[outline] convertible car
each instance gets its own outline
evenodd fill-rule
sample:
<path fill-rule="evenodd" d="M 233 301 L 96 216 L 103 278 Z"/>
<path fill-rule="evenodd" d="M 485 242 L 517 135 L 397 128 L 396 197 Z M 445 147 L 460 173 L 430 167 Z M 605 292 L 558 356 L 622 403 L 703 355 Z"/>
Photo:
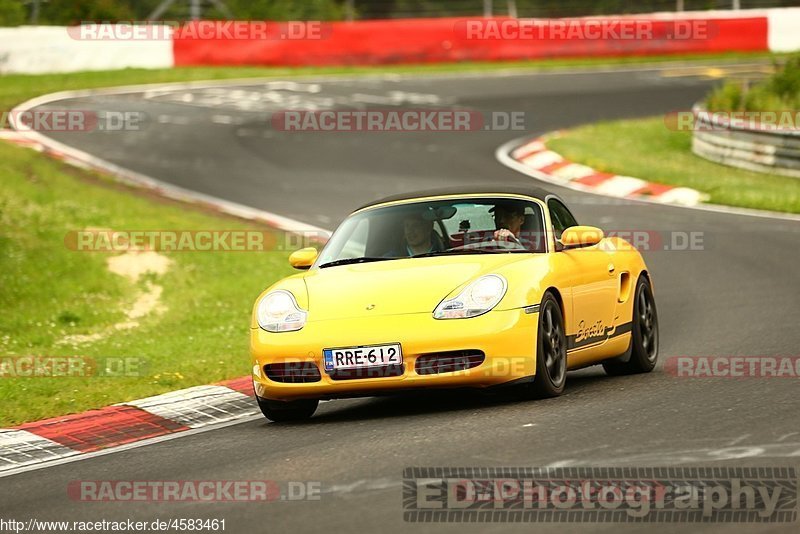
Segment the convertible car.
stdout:
<path fill-rule="evenodd" d="M 537 188 L 490 187 L 441 190 L 388 197 L 357 209 L 339 227 L 321 251 L 309 247 L 290 254 L 289 263 L 302 272 L 279 281 L 259 296 L 253 310 L 251 326 L 252 377 L 258 403 L 267 418 L 276 422 L 311 418 L 321 399 L 375 395 L 419 388 L 514 386 L 530 397 L 558 396 L 565 389 L 566 371 L 599 364 L 611 375 L 650 372 L 655 366 L 658 353 L 658 324 L 651 277 L 639 252 L 621 238 L 606 237 L 600 228 L 580 226 L 561 198 Z"/>

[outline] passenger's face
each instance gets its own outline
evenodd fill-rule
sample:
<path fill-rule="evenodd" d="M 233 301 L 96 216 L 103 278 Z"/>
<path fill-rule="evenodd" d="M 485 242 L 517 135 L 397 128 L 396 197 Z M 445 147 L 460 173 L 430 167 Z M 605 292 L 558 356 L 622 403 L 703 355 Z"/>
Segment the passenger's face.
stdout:
<path fill-rule="evenodd" d="M 432 228 L 431 224 L 419 219 L 411 218 L 404 220 L 404 233 L 406 241 L 411 247 L 422 245 L 429 241 Z"/>

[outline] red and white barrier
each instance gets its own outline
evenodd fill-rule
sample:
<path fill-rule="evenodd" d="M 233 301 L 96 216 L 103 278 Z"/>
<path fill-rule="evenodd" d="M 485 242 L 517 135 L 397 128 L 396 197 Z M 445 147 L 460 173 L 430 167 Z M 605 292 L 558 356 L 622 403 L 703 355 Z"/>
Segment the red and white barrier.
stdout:
<path fill-rule="evenodd" d="M 321 23 L 224 22 L 200 21 L 171 30 L 168 26 L 141 26 L 129 24 L 104 24 L 85 27 L 36 27 L 0 28 L 0 73 L 33 73 L 96 70 L 136 67 L 149 68 L 210 65 L 266 65 L 287 66 L 362 65 L 475 61 L 498 61 L 555 58 L 631 56 L 726 52 L 774 51 L 781 52 L 800 50 L 800 8 L 674 13 L 571 19 L 553 19 L 465 18 L 414 19 Z M 639 38 L 624 34 L 625 26 L 649 29 Z M 525 28 L 543 31 L 524 34 Z"/>

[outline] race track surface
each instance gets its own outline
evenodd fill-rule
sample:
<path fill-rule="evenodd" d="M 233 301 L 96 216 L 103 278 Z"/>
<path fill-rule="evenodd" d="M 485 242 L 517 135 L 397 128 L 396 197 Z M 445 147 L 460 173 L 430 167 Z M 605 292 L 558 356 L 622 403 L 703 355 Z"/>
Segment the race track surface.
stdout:
<path fill-rule="evenodd" d="M 314 419 L 302 424 L 273 424 L 260 420 L 1 479 L 0 504 L 4 517 L 83 520 L 198 517 L 226 519 L 228 532 L 362 532 L 639 531 L 642 525 L 404 523 L 400 490 L 405 466 L 797 466 L 800 455 L 799 379 L 694 379 L 670 377 L 661 366 L 649 375 L 613 378 L 594 368 L 570 374 L 564 397 L 530 403 L 458 392 L 322 403 Z M 309 79 L 287 84 L 252 82 L 239 86 L 82 98 L 48 105 L 52 108 L 143 111 L 149 119 L 141 132 L 59 134 L 59 140 L 123 166 L 167 182 L 331 229 L 351 210 L 375 198 L 398 192 L 467 183 L 533 183 L 532 179 L 499 165 L 494 149 L 513 138 L 604 119 L 650 115 L 688 108 L 714 83 L 699 75 L 671 76 L 656 68 L 613 72 L 459 76 L 417 78 L 391 77 L 345 80 Z M 799 355 L 800 223 L 612 200 L 548 186 L 568 200 L 580 222 L 609 229 L 704 233 L 704 250 L 645 252 L 655 285 L 661 328 L 661 362 L 672 356 Z M 527 131 L 485 131 L 462 133 L 277 133 L 268 122 L 268 113 L 299 104 L 320 109 L 378 106 L 413 108 L 435 106 L 527 113 Z M 71 480 L 238 480 L 321 481 L 322 495 L 318 501 L 259 503 L 176 504 L 172 503 L 83 503 L 70 500 L 65 489 Z M 722 527 L 734 531 L 794 531 L 795 525 L 738 525 Z M 688 525 L 660 524 L 646 527 L 659 532 L 684 532 Z M 719 531 L 720 525 L 696 524 L 691 531 Z"/>

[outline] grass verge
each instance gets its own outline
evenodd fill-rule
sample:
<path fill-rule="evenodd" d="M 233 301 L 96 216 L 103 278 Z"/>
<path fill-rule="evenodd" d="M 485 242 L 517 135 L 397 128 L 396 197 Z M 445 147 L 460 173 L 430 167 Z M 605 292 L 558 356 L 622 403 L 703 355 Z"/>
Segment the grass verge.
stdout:
<path fill-rule="evenodd" d="M 121 253 L 83 252 L 68 249 L 64 242 L 67 232 L 95 227 L 123 230 L 259 230 L 279 239 L 279 235 L 237 219 L 219 216 L 144 193 L 46 158 L 35 152 L 0 143 L 0 175 L 4 176 L 0 197 L 0 346 L 0 427 L 73 412 L 248 374 L 248 346 L 249 311 L 257 294 L 278 278 L 291 273 L 284 252 L 210 252 L 192 251 L 160 253 L 169 260 L 169 268 L 161 275 L 148 274 L 135 281 L 110 271 L 106 260 Z M 19 377 L 24 356 L 89 358 L 99 364 L 110 363 L 113 376 Z M 153 286 L 163 288 L 156 310 L 135 320 L 139 325 L 131 329 L 114 327 L 132 320 L 127 313 L 138 299 Z M 99 338 L 88 342 L 75 342 L 76 336 L 94 336 Z"/>
<path fill-rule="evenodd" d="M 643 119 L 606 122 L 589 125 L 570 130 L 548 142 L 548 147 L 570 160 L 588 165 L 600 171 L 636 177 L 663 184 L 689 187 L 709 194 L 711 203 L 740 207 L 795 213 L 800 213 L 800 180 L 788 177 L 751 172 L 717 164 L 694 155 L 691 151 L 692 132 L 675 131 L 666 127 L 663 116 Z"/>

